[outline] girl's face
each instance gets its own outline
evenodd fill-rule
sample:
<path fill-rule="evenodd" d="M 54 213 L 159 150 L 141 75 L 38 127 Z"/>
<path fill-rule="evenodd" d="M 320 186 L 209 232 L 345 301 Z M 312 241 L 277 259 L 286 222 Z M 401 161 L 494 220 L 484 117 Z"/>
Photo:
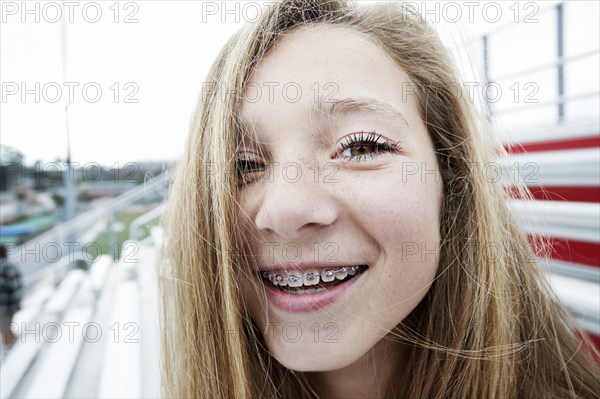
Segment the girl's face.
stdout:
<path fill-rule="evenodd" d="M 271 353 L 286 367 L 300 371 L 330 371 L 348 366 L 360 359 L 413 310 L 428 291 L 438 268 L 440 210 L 443 192 L 433 146 L 419 112 L 414 89 L 406 73 L 364 35 L 346 28 L 315 25 L 296 29 L 285 34 L 251 75 L 240 114 L 241 124 L 250 137 L 241 140 L 237 156 L 241 180 L 238 200 L 240 205 L 239 232 L 248 244 L 261 272 L 242 279 L 242 292 L 251 316 L 261 331 Z"/>

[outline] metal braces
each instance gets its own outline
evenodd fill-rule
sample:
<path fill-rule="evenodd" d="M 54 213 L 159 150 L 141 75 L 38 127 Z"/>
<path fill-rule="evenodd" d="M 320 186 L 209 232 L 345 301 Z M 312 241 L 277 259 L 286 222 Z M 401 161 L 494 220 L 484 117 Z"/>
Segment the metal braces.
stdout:
<path fill-rule="evenodd" d="M 261 273 L 263 278 L 267 279 L 272 282 L 275 280 L 279 285 L 283 282 L 290 282 L 294 283 L 298 281 L 300 277 L 296 275 L 290 275 L 286 277 L 278 274 L 265 271 Z M 329 278 L 333 277 L 337 273 L 349 273 L 353 275 L 357 273 L 360 267 L 361 266 L 356 265 L 352 266 L 344 266 L 337 269 L 326 269 L 323 273 L 319 274 Z M 311 272 L 305 276 L 308 281 L 314 280 L 317 276 L 317 274 Z"/>

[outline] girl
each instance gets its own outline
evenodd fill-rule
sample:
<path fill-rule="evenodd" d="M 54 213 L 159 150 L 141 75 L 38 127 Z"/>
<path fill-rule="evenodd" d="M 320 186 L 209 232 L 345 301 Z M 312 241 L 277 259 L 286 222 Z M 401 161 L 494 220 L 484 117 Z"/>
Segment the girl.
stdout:
<path fill-rule="evenodd" d="M 496 158 L 500 147 L 492 142 L 467 95 L 456 89 L 461 86 L 448 54 L 433 29 L 409 9 L 395 2 L 360 8 L 339 0 L 286 0 L 267 8 L 257 23 L 246 26 L 228 42 L 210 72 L 174 183 L 166 217 L 165 269 L 162 280 L 164 339 L 164 396 L 172 397 L 221 398 L 344 398 L 387 397 L 410 398 L 587 398 L 598 397 L 598 368 L 590 352 L 597 354 L 546 286 L 528 241 L 509 213 L 502 187 L 485 179 L 480 167 Z"/>

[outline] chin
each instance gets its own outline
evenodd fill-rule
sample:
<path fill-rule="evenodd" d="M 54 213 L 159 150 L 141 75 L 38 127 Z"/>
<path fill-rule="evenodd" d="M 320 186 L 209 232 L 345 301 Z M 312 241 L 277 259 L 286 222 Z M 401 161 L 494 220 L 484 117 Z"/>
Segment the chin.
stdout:
<path fill-rule="evenodd" d="M 361 355 L 354 356 L 346 351 L 332 351 L 326 352 L 309 350 L 300 355 L 288 353 L 284 350 L 276 352 L 274 356 L 282 365 L 291 370 L 302 372 L 323 372 L 335 370 L 347 367 L 356 361 Z"/>
<path fill-rule="evenodd" d="M 346 342 L 340 337 L 339 342 L 322 342 L 314 343 L 312 331 L 309 336 L 296 342 L 275 341 L 268 344 L 268 348 L 273 357 L 288 369 L 301 372 L 320 372 L 336 370 L 346 367 L 352 364 L 362 357 L 369 350 L 356 342 Z"/>

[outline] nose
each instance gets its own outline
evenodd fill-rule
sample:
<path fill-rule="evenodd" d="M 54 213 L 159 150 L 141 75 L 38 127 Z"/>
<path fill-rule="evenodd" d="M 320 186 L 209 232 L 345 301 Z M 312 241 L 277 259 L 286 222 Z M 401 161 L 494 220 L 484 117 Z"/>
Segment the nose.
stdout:
<path fill-rule="evenodd" d="M 320 181 L 312 171 L 302 167 L 298 163 L 287 164 L 282 168 L 278 168 L 273 171 L 274 175 L 266 185 L 265 194 L 263 201 L 256 215 L 255 222 L 258 229 L 286 239 L 305 239 L 315 234 L 320 227 L 333 225 L 338 216 L 338 211 L 334 200 L 331 195 L 329 183 Z M 288 165 L 294 165 L 293 169 Z"/>

